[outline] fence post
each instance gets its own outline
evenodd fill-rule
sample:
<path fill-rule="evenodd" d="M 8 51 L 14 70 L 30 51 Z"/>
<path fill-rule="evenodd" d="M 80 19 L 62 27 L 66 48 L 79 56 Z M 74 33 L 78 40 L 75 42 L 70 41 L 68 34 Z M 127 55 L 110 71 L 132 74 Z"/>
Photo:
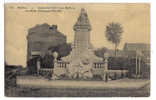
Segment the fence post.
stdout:
<path fill-rule="evenodd" d="M 104 71 L 103 80 L 106 81 L 107 81 L 109 76 L 108 73 L 108 56 L 109 56 L 107 52 L 104 54 Z"/>
<path fill-rule="evenodd" d="M 54 62 L 54 67 L 52 73 L 52 79 L 54 79 L 54 80 L 58 78 L 55 76 L 56 71 L 55 73 L 55 70 L 57 66 L 57 60 L 58 54 L 59 53 L 55 52 L 53 54 L 54 59 L 53 64 Z"/>
<path fill-rule="evenodd" d="M 39 57 L 37 60 L 37 75 L 39 75 L 39 73 L 41 66 L 40 68 L 41 65 Z"/>
<path fill-rule="evenodd" d="M 139 78 L 140 78 L 141 67 L 140 62 L 141 64 L 141 60 L 142 52 L 138 50 L 136 52 L 137 57 L 135 58 L 138 60 L 136 66 L 137 64 L 136 69 L 136 77 Z"/>
<path fill-rule="evenodd" d="M 137 77 L 137 66 L 138 68 L 137 64 L 138 66 L 137 57 L 137 52 L 136 54 L 136 58 L 135 56 L 136 62 L 136 79 Z"/>

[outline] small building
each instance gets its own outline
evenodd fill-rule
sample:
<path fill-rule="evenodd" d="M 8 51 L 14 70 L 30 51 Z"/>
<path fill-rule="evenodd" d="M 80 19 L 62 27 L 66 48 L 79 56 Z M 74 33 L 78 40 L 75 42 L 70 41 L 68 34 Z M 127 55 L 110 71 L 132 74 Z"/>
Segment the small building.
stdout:
<path fill-rule="evenodd" d="M 126 51 L 140 51 L 145 55 L 149 57 L 150 55 L 150 44 L 140 43 L 125 43 L 123 50 Z"/>
<path fill-rule="evenodd" d="M 123 49 L 126 55 L 125 56 L 131 57 L 135 57 L 138 50 L 142 55 L 145 62 L 146 60 L 146 62 L 149 66 L 150 62 L 150 44 L 140 43 L 125 43 L 124 48 Z"/>
<path fill-rule="evenodd" d="M 66 36 L 58 30 L 57 25 L 53 25 L 51 26 L 45 23 L 40 25 L 36 25 L 36 26 L 31 28 L 28 30 L 27 41 L 27 61 L 30 61 L 28 60 L 37 56 L 44 56 L 47 52 L 49 47 L 54 47 L 58 45 L 60 45 L 66 43 Z"/>
<path fill-rule="evenodd" d="M 131 57 L 131 61 L 130 62 L 132 66 L 128 67 L 130 68 L 129 71 L 133 72 L 130 74 L 143 75 L 141 76 L 145 78 L 149 78 L 150 72 L 150 44 L 140 43 L 126 43 L 124 46 L 123 51 L 125 52 L 125 56 L 129 57 L 130 59 Z"/>

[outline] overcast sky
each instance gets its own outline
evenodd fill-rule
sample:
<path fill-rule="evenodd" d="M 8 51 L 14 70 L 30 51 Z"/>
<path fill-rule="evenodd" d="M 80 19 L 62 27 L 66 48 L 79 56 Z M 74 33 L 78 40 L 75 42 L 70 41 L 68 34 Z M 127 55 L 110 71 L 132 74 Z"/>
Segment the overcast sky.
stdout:
<path fill-rule="evenodd" d="M 8 64 L 10 64 L 21 65 L 26 66 L 27 44 L 27 42 L 26 37 L 28 33 L 28 29 L 33 27 L 37 24 L 40 24 L 47 23 L 50 25 L 57 24 L 58 26 L 58 30 L 63 33 L 67 36 L 67 42 L 72 42 L 74 39 L 74 35 L 73 26 L 77 20 L 78 17 L 80 13 L 80 8 L 85 8 L 88 14 L 89 19 L 92 27 L 91 36 L 91 42 L 95 48 L 106 47 L 111 49 L 115 46 L 106 40 L 105 35 L 105 27 L 111 22 L 117 22 L 121 23 L 122 26 L 124 31 L 122 35 L 122 39 L 118 49 L 122 49 L 124 45 L 126 42 L 131 43 L 149 43 L 150 41 L 150 8 L 149 4 L 35 4 L 7 4 L 9 5 L 5 5 L 5 59 Z M 42 10 L 44 9 L 50 12 L 40 12 L 42 11 L 32 12 L 28 11 L 28 10 L 33 8 L 34 9 L 40 8 L 40 10 L 42 6 Z M 54 10 L 61 10 L 61 12 L 54 12 Z M 61 9 L 65 7 L 68 7 L 68 9 Z"/>

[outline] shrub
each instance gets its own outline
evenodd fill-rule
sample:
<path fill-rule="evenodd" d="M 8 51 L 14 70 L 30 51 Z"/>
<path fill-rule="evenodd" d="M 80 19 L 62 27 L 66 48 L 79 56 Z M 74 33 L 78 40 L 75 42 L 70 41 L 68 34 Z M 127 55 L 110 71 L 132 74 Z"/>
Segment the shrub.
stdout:
<path fill-rule="evenodd" d="M 108 62 L 108 69 L 111 70 L 128 70 L 128 67 L 132 64 L 129 63 L 129 59 L 124 57 L 109 57 Z"/>

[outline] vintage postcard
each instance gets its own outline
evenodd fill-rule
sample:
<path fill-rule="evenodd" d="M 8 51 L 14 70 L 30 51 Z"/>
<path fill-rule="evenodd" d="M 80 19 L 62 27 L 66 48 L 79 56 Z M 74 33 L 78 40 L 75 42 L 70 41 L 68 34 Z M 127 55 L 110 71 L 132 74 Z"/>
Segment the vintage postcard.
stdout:
<path fill-rule="evenodd" d="M 146 97 L 150 96 L 150 4 L 146 3 L 68 3 L 50 3 L 44 4 L 36 3 L 9 3 L 5 5 L 5 96 L 10 97 Z"/>

